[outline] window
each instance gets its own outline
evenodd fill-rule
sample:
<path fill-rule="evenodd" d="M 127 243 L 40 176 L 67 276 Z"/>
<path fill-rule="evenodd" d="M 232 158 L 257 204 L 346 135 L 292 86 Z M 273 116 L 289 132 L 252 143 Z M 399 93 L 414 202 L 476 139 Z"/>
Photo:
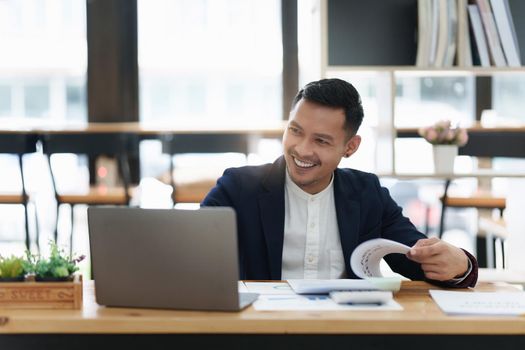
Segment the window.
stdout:
<path fill-rule="evenodd" d="M 6 116 L 10 113 L 11 109 L 11 87 L 8 85 L 4 83 L 5 84 L 0 84 L 0 117 Z"/>
<path fill-rule="evenodd" d="M 237 120 L 282 120 L 281 104 L 282 98 L 282 50 L 280 8 L 280 0 L 138 0 L 138 22 L 140 85 L 140 117 L 142 121 L 213 120 L 223 123 L 233 123 Z"/>
<path fill-rule="evenodd" d="M 409 73 L 404 75 L 398 73 L 396 90 L 395 123 L 396 127 L 411 127 L 426 126 L 443 119 L 448 119 L 464 127 L 472 125 L 474 121 L 474 76 L 416 76 Z"/>
<path fill-rule="evenodd" d="M 446 75 L 440 72 L 433 75 L 422 76 L 412 72 L 397 73 L 396 84 L 395 117 L 394 122 L 396 127 L 418 127 L 430 125 L 440 120 L 447 119 L 463 127 L 468 127 L 474 124 L 475 78 L 471 75 Z M 397 138 L 395 142 L 395 157 L 396 171 L 400 173 L 428 173 L 433 171 L 432 152 L 431 144 L 420 138 Z M 457 170 L 468 171 L 472 169 L 473 165 L 469 157 L 458 157 Z"/>
<path fill-rule="evenodd" d="M 498 73 L 493 76 L 493 87 L 492 91 L 493 95 L 493 107 L 495 112 L 492 116 L 492 120 L 482 120 L 484 122 L 489 124 L 493 123 L 501 125 L 521 125 L 525 122 L 525 118 L 523 111 L 525 108 L 525 101 L 523 97 L 525 94 L 525 73 L 521 72 L 513 72 L 511 73 Z M 490 114 L 483 116 L 483 119 L 491 118 Z"/>
<path fill-rule="evenodd" d="M 378 126 L 380 122 L 381 107 L 377 92 L 381 90 L 381 86 L 384 82 L 383 77 L 375 72 L 363 72 L 341 73 L 338 72 L 333 74 L 329 73 L 327 78 L 338 78 L 343 79 L 349 82 L 356 88 L 360 95 L 364 112 L 364 118 L 358 133 L 362 136 L 362 141 L 358 151 L 349 158 L 343 158 L 339 166 L 355 168 L 366 171 L 376 171 L 382 167 L 377 162 L 376 153 L 381 152 L 382 146 L 378 144 L 380 138 L 378 136 Z M 386 157 L 379 159 L 384 163 Z"/>
<path fill-rule="evenodd" d="M 61 120 L 76 119 L 86 120 L 85 84 L 87 64 L 86 23 L 85 0 L 0 0 L 0 46 L 2 50 L 0 57 L 0 118 L 31 118 Z M 75 81 L 73 91 L 69 83 Z"/>
<path fill-rule="evenodd" d="M 16 123 L 39 126 L 50 120 L 55 121 L 86 120 L 86 81 L 87 59 L 86 24 L 86 0 L 0 0 L 0 123 L 16 128 Z M 39 226 L 41 238 L 45 241 L 45 234 L 51 234 L 54 227 L 54 198 L 43 192 L 50 187 L 47 169 L 40 154 L 24 156 L 24 163 L 26 186 L 32 197 L 32 202 L 37 204 L 39 212 Z M 0 228 L 1 241 L 16 240 L 23 236 L 23 227 L 20 223 L 23 208 L 16 206 L 6 206 L 1 209 Z M 2 188 L 15 192 L 19 190 L 20 186 L 17 157 L 3 154 L 0 158 L 0 181 Z M 16 246 L 8 244 L 2 247 L 17 255 Z M 76 184 L 79 177 L 70 177 L 71 183 Z M 71 162 L 62 162 L 67 167 Z M 30 222 L 30 229 L 35 224 Z M 29 220 L 34 217 L 30 213 Z M 27 119 L 30 123 L 23 123 Z"/>

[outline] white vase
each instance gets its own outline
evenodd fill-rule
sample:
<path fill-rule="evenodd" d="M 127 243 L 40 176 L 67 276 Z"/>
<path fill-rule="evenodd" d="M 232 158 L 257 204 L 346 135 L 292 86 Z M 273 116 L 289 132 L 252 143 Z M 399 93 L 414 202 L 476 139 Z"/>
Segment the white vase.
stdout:
<path fill-rule="evenodd" d="M 452 174 L 454 171 L 454 164 L 455 158 L 458 154 L 458 145 L 434 145 L 433 148 L 434 166 L 434 170 L 436 174 Z"/>

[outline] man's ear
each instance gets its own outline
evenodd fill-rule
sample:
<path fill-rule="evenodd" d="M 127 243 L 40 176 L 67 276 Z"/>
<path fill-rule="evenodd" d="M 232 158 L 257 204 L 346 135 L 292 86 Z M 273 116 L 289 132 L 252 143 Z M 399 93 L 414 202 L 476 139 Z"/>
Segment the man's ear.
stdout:
<path fill-rule="evenodd" d="M 361 137 L 359 135 L 355 135 L 349 139 L 346 144 L 344 157 L 348 158 L 349 157 L 357 151 L 360 145 L 361 141 Z"/>

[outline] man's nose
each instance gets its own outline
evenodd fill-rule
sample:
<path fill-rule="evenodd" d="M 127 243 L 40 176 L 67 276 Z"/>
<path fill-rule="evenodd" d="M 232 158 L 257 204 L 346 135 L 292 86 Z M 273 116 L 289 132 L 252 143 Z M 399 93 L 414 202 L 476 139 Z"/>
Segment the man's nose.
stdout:
<path fill-rule="evenodd" d="M 296 145 L 295 149 L 298 154 L 298 155 L 305 156 L 309 156 L 313 154 L 313 147 L 312 143 L 308 140 L 307 139 L 303 139 Z"/>

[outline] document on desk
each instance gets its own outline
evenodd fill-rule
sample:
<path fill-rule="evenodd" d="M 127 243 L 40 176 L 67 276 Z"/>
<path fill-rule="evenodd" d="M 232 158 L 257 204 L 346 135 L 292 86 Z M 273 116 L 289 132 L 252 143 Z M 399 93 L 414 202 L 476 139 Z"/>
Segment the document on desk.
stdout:
<path fill-rule="evenodd" d="M 238 292 L 241 293 L 247 293 L 249 292 L 244 282 L 242 281 L 238 281 Z"/>
<path fill-rule="evenodd" d="M 452 315 L 482 315 L 505 316 L 514 316 L 525 315 L 525 292 L 465 292 L 455 291 L 429 290 L 430 294 L 443 312 Z"/>
<path fill-rule="evenodd" d="M 258 311 L 351 311 L 349 310 L 358 311 L 368 310 L 379 311 L 394 311 L 403 310 L 402 306 L 394 300 L 391 300 L 387 303 L 379 305 L 363 304 L 338 304 L 331 299 L 328 295 L 299 295 L 287 294 L 285 295 L 260 295 L 257 301 L 254 302 L 253 307 Z"/>
<path fill-rule="evenodd" d="M 394 253 L 405 254 L 409 252 L 411 248 L 410 247 L 395 241 L 379 238 L 363 242 L 352 253 L 350 261 L 353 272 L 360 278 L 377 277 L 382 277 L 380 269 L 380 263 L 384 256 Z"/>
<path fill-rule="evenodd" d="M 247 292 L 260 294 L 261 295 L 295 295 L 295 292 L 291 288 L 289 284 L 285 282 L 245 282 L 245 287 L 246 285 Z"/>

